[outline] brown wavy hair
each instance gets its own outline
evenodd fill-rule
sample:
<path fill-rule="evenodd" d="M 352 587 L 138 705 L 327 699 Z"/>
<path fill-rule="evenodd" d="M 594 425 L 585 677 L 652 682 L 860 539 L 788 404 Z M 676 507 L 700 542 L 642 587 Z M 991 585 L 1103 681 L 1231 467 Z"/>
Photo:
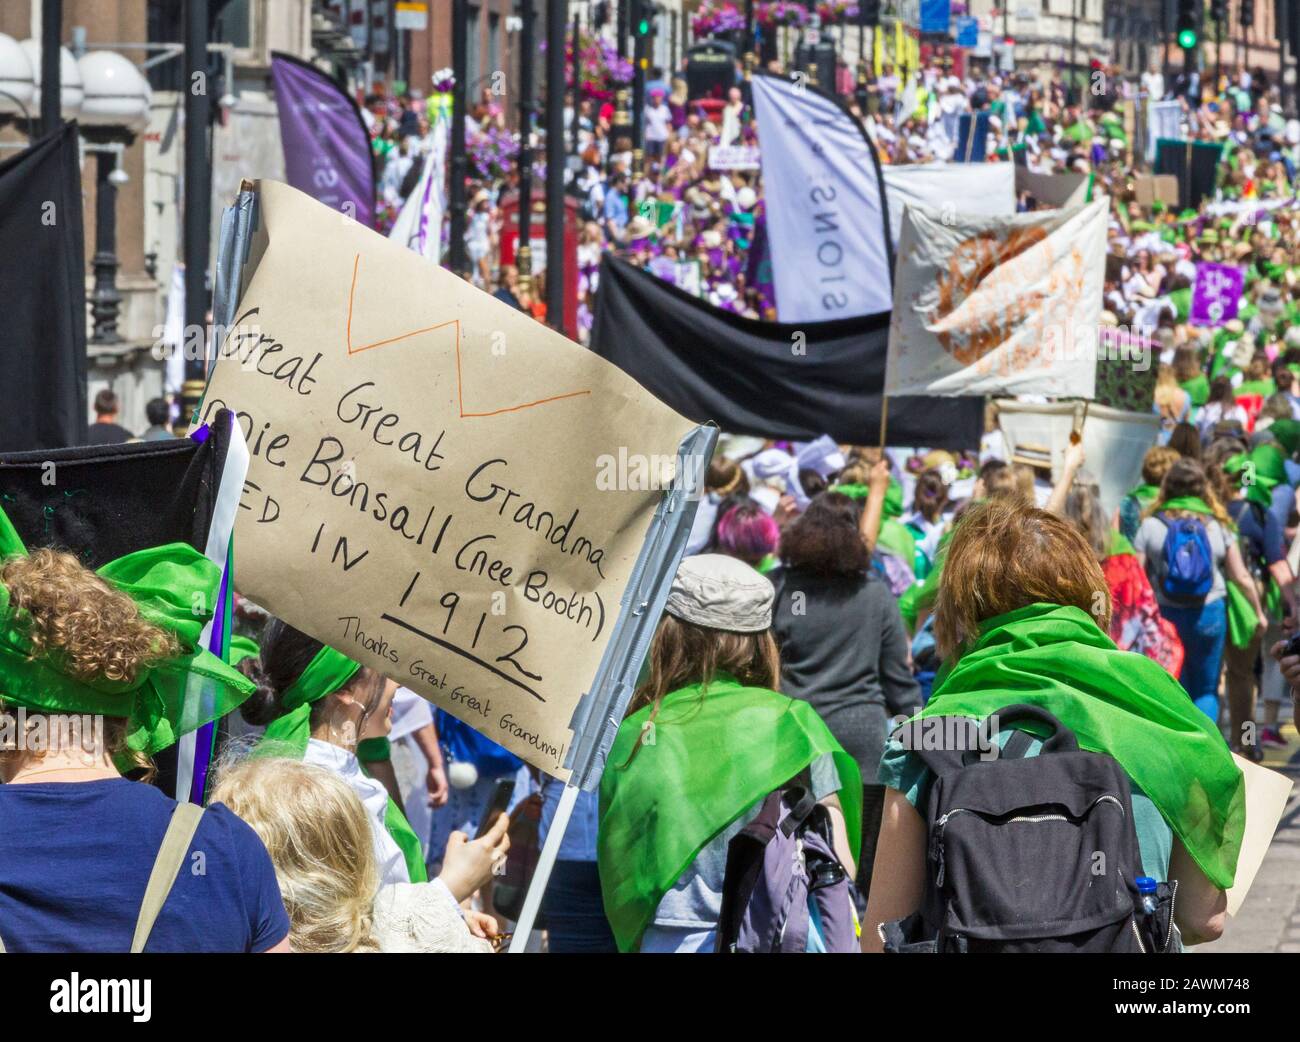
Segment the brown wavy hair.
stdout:
<path fill-rule="evenodd" d="M 7 588 L 11 606 L 31 645 L 32 657 L 54 655 L 61 671 L 77 679 L 132 683 L 149 667 L 180 652 L 176 638 L 144 618 L 133 600 L 90 571 L 72 554 L 39 548 L 27 556 L 12 557 L 0 566 L 0 582 Z M 146 782 L 153 776 L 154 766 L 147 757 L 127 747 L 125 717 L 106 717 L 103 725 L 106 750 L 117 762 L 119 768 Z M 7 763 L 15 757 L 26 759 L 38 755 L 15 747 L 0 749 L 0 758 Z M 28 728 L 37 726 L 37 716 L 47 717 L 52 734 L 60 714 L 27 712 Z M 0 709 L 6 708 L 0 693 Z"/>
<path fill-rule="evenodd" d="M 134 601 L 88 569 L 73 554 L 47 549 L 36 549 L 28 556 L 13 557 L 0 567 L 0 580 L 8 590 L 9 598 L 32 649 L 32 656 L 55 655 L 61 671 L 76 679 L 132 683 L 149 667 L 180 652 L 176 638 L 145 619 Z"/>
<path fill-rule="evenodd" d="M 858 508 L 852 499 L 840 493 L 826 491 L 813 499 L 804 513 L 789 525 L 780 537 L 779 556 L 788 567 L 802 569 L 824 576 L 847 575 L 860 575 L 870 567 L 870 556 L 858 528 Z"/>
<path fill-rule="evenodd" d="M 946 659 L 960 654 L 977 635 L 981 622 L 1038 602 L 1077 607 L 1089 614 L 1103 632 L 1109 632 L 1111 607 L 1108 585 L 1091 545 L 1072 524 L 1055 515 L 1017 501 L 1014 497 L 998 495 L 972 506 L 955 527 L 947 547 L 936 603 L 934 633 L 941 656 Z"/>
<path fill-rule="evenodd" d="M 1210 509 L 1214 518 L 1226 529 L 1231 529 L 1233 524 L 1228 513 L 1201 463 L 1189 458 L 1182 458 L 1174 463 L 1166 474 L 1155 502 L 1142 515 L 1148 518 L 1164 511 L 1167 501 L 1192 495 L 1201 498 Z M 1187 511 L 1175 510 L 1168 512 L 1173 516 L 1183 516 Z"/>
<path fill-rule="evenodd" d="M 729 673 L 744 686 L 778 690 L 780 675 L 779 651 L 770 630 L 753 633 L 734 632 L 701 627 L 665 612 L 655 633 L 648 656 L 649 669 L 647 679 L 637 687 L 627 711 L 627 716 L 648 705 L 654 705 L 648 721 L 653 722 L 666 695 L 687 686 L 702 684 L 701 699 L 707 696 L 707 686 L 720 673 Z M 642 745 L 638 741 L 624 766 L 628 764 Z"/>

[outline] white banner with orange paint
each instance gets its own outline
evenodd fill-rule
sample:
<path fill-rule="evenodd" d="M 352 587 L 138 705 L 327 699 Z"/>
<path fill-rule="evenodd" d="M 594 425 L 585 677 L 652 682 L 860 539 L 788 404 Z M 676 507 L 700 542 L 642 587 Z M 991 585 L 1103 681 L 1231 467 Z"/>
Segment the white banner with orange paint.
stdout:
<path fill-rule="evenodd" d="M 1102 305 L 1108 202 L 1103 199 L 1083 207 L 1000 217 L 959 215 L 914 206 L 906 208 L 898 253 L 886 380 L 887 395 L 1037 395 L 1090 398 L 1094 396 L 1099 322 Z"/>

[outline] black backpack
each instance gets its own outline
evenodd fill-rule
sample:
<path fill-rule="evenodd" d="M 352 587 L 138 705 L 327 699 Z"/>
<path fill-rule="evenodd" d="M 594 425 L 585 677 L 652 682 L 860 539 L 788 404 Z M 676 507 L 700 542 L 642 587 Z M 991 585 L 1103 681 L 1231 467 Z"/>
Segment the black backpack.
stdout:
<path fill-rule="evenodd" d="M 1073 732 L 1042 708 L 1022 704 L 1003 708 L 982 723 L 965 717 L 937 717 L 909 722 L 894 736 L 921 758 L 934 775 L 927 804 L 927 869 L 923 905 L 913 916 L 879 925 L 886 952 L 1163 952 L 1169 948 L 1175 884 L 1159 884 L 1155 913 L 1144 911 L 1135 881 L 1142 871 L 1127 775 L 1112 756 L 1080 750 Z M 1038 756 L 1025 757 L 1034 737 L 1021 729 L 1013 732 L 999 752 L 995 737 L 1015 721 L 1034 721 L 1051 729 Z"/>

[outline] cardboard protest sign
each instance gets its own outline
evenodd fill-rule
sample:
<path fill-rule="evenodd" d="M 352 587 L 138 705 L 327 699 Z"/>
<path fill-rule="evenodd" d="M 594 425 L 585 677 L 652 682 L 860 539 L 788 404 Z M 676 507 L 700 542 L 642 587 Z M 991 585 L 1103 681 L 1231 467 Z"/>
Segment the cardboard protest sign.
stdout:
<path fill-rule="evenodd" d="M 1230 916 L 1236 916 L 1241 908 L 1269 849 L 1276 829 L 1287 807 L 1294 783 L 1285 775 L 1256 764 L 1234 753 L 1233 759 L 1241 770 L 1245 781 L 1246 823 L 1233 886 L 1227 892 L 1227 911 Z"/>
<path fill-rule="evenodd" d="M 921 207 L 907 208 L 898 254 L 885 390 L 890 396 L 1030 394 L 1092 398 L 1094 392 L 1098 329 L 1102 300 L 1108 202 L 1103 199 L 1081 208 L 999 217 L 946 213 Z"/>
<path fill-rule="evenodd" d="M 234 325 L 223 339 L 200 419 L 229 406 L 245 430 L 252 457 L 236 529 L 239 590 L 283 619 L 419 693 L 541 769 L 562 778 L 573 708 L 592 680 L 618 615 L 621 598 L 656 505 L 673 476 L 679 443 L 694 425 L 656 400 L 616 367 L 415 254 L 281 184 L 265 181 Z"/>
<path fill-rule="evenodd" d="M 1237 317 L 1238 309 L 1244 286 L 1244 271 L 1239 267 L 1202 261 L 1196 265 L 1196 274 L 1189 321 L 1194 325 L 1217 327 Z"/>
<path fill-rule="evenodd" d="M 1178 178 L 1172 175 L 1147 175 L 1139 174 L 1134 177 L 1134 186 L 1135 198 L 1139 205 L 1148 210 L 1156 201 L 1169 206 L 1177 206 L 1179 198 Z"/>

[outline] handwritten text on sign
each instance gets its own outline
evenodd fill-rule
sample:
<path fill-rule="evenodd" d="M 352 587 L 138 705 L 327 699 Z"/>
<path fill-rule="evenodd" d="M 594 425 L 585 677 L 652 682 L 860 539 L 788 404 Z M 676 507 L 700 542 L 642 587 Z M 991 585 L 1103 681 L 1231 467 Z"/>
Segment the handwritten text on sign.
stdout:
<path fill-rule="evenodd" d="M 288 622 L 424 695 L 543 770 L 561 775 L 573 708 L 590 683 L 618 613 L 621 597 L 679 443 L 692 426 L 603 360 L 424 260 L 280 184 L 261 184 L 261 213 L 235 323 L 224 339 L 201 419 L 224 407 L 236 412 L 252 457 L 236 530 L 237 587 Z M 628 459 L 663 461 L 655 474 L 628 473 Z"/>

